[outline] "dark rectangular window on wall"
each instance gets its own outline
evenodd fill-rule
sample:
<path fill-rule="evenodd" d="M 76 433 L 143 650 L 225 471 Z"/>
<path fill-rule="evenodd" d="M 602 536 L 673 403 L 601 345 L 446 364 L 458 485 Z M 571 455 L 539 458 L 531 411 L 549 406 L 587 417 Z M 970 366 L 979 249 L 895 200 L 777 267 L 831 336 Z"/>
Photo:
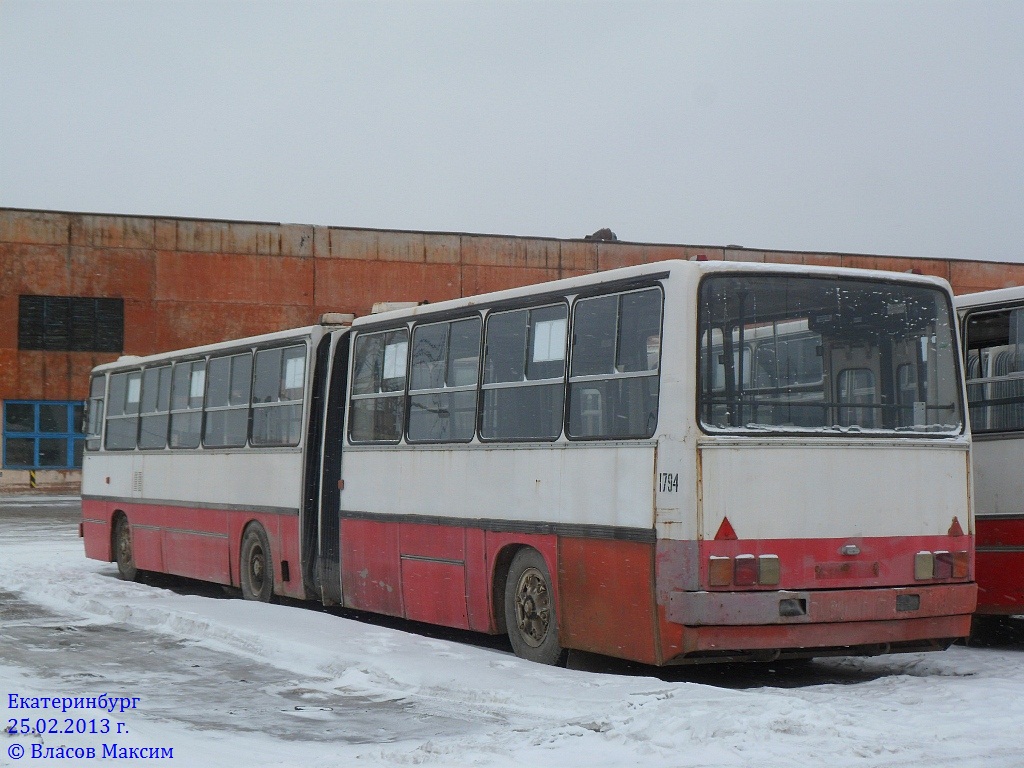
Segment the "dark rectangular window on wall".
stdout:
<path fill-rule="evenodd" d="M 124 300 L 120 298 L 101 298 L 54 296 L 19 296 L 18 347 L 23 350 L 103 352 L 121 352 L 123 347 Z"/>
<path fill-rule="evenodd" d="M 76 401 L 6 401 L 3 405 L 3 467 L 13 469 L 72 469 L 81 467 L 84 436 L 81 430 L 83 414 L 83 403 Z"/>

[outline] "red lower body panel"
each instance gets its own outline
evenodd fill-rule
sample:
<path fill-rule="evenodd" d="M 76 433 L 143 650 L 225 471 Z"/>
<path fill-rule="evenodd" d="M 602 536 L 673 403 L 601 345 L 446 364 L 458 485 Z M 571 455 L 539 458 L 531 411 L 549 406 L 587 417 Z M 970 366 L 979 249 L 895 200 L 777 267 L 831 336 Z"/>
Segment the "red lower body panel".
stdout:
<path fill-rule="evenodd" d="M 545 534 L 515 534 L 482 530 L 478 528 L 402 522 L 382 522 L 364 519 L 344 519 L 341 524 L 340 543 L 343 602 L 347 607 L 386 614 L 440 625 L 486 632 L 498 632 L 502 619 L 503 583 L 496 590 L 490 576 L 511 560 L 511 553 L 521 546 L 536 548 L 544 557 L 550 573 L 557 573 L 556 536 Z M 557 579 L 553 587 L 557 594 Z"/>
<path fill-rule="evenodd" d="M 109 562 L 114 560 L 112 542 L 113 520 L 118 513 L 124 513 L 131 527 L 133 556 L 140 570 L 169 574 L 227 585 L 238 585 L 240 544 L 244 529 L 252 520 L 261 524 L 268 535 L 274 567 L 275 589 L 276 594 L 299 598 L 306 597 L 302 583 L 299 553 L 299 528 L 297 515 L 272 514 L 235 510 L 231 511 L 190 507 L 82 499 L 83 533 L 86 557 Z M 288 563 L 289 580 L 283 578 L 283 563 Z"/>
<path fill-rule="evenodd" d="M 701 592 L 700 546 L 693 542 L 649 543 L 608 539 L 492 532 L 469 527 L 348 519 L 341 526 L 342 580 L 346 606 L 444 625 L 496 633 L 501 627 L 505 572 L 513 551 L 527 545 L 543 554 L 557 599 L 560 640 L 566 647 L 654 664 L 664 664 L 689 654 L 778 650 L 828 649 L 948 640 L 968 635 L 977 592 L 974 582 L 909 584 L 901 569 L 913 574 L 913 553 L 922 547 L 937 550 L 971 546 L 969 537 L 924 537 L 901 541 L 861 540 L 871 566 L 861 578 L 853 568 L 815 568 L 814 559 L 835 559 L 835 542 L 787 542 L 785 561 L 799 564 L 786 575 L 795 583 L 807 576 L 813 589 L 798 591 L 763 588 L 739 592 Z M 779 599 L 794 600 L 804 607 L 804 615 L 780 617 Z M 738 552 L 754 546 L 780 549 L 774 542 L 732 542 Z M 894 564 L 873 565 L 890 552 L 898 552 Z"/>
<path fill-rule="evenodd" d="M 658 613 L 654 598 L 654 545 L 624 541 L 572 538 L 564 538 L 559 541 L 559 559 L 560 627 L 562 644 L 575 649 L 654 664 L 658 662 Z"/>
<path fill-rule="evenodd" d="M 1024 512 L 1018 516 L 994 518 L 978 515 L 976 519 L 976 571 L 979 590 L 978 599 L 978 614 L 1005 615 L 1024 614 Z"/>
<path fill-rule="evenodd" d="M 974 582 L 912 584 L 914 553 L 918 550 L 951 550 L 971 546 L 969 537 L 932 537 L 909 540 L 859 539 L 862 568 L 847 568 L 834 541 L 782 542 L 657 542 L 489 530 L 474 526 L 359 518 L 343 518 L 340 529 L 341 588 L 345 606 L 436 624 L 493 633 L 504 630 L 504 596 L 509 565 L 517 549 L 528 546 L 540 552 L 551 578 L 563 646 L 653 664 L 678 662 L 687 656 L 769 651 L 812 652 L 816 649 L 870 648 L 967 636 L 975 599 Z M 294 516 L 87 500 L 83 502 L 83 528 L 87 556 L 110 561 L 113 515 L 123 511 L 131 524 L 138 568 L 237 585 L 239 551 L 244 525 L 255 519 L 265 528 L 272 548 L 276 593 L 304 598 L 300 574 L 298 517 Z M 707 590 L 705 560 L 714 556 L 779 555 L 782 577 L 778 586 Z M 291 580 L 283 581 L 281 562 L 290 562 Z"/>

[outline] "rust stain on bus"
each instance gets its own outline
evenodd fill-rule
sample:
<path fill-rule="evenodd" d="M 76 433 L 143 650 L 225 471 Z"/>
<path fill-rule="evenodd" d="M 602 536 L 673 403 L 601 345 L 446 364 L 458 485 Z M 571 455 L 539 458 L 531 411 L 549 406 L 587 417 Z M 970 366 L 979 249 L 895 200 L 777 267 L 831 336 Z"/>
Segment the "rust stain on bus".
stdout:
<path fill-rule="evenodd" d="M 696 521 L 697 523 L 696 536 L 698 540 L 704 540 L 703 479 L 702 454 L 702 450 L 699 445 L 696 450 Z"/>
<path fill-rule="evenodd" d="M 965 454 L 966 458 L 967 499 L 968 509 L 968 529 L 967 531 L 969 535 L 974 535 L 975 531 L 975 521 L 973 495 L 973 472 L 972 457 L 973 447 L 969 446 Z"/>

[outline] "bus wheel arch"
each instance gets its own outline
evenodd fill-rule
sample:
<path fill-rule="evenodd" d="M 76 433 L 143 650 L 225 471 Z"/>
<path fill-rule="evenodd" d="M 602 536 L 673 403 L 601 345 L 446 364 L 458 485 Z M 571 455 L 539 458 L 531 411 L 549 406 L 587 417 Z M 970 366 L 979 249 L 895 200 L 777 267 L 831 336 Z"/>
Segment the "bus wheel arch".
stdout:
<path fill-rule="evenodd" d="M 506 586 L 512 561 L 517 553 L 527 545 L 519 544 L 510 544 L 502 547 L 494 559 L 492 571 L 491 596 L 491 607 L 494 620 L 494 630 L 499 634 L 507 634 L 506 618 L 504 609 Z"/>
<path fill-rule="evenodd" d="M 504 581 L 503 619 L 505 628 L 515 653 L 522 658 L 539 663 L 554 665 L 564 664 L 567 653 L 560 643 L 557 608 L 551 576 L 544 558 L 539 551 L 531 547 L 526 546 L 513 550 Z"/>
<path fill-rule="evenodd" d="M 269 603 L 274 597 L 274 570 L 273 557 L 268 537 L 264 528 L 259 522 L 253 521 L 246 525 L 241 540 L 239 560 L 239 581 L 243 599 Z"/>
<path fill-rule="evenodd" d="M 112 518 L 111 535 L 111 544 L 113 560 L 116 562 L 121 579 L 128 581 L 136 581 L 138 577 L 138 570 L 134 556 L 131 527 L 126 514 L 122 510 L 117 510 Z"/>

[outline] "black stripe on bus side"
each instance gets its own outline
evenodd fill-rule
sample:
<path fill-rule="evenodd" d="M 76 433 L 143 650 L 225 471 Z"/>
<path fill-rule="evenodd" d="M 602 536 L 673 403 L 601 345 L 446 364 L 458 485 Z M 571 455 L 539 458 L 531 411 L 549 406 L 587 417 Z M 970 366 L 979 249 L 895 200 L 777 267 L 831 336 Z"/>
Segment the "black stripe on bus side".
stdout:
<path fill-rule="evenodd" d="M 147 505 L 167 507 L 176 507 L 220 511 L 238 511 L 262 514 L 271 514 L 299 516 L 299 508 L 233 504 L 226 504 L 176 500 L 168 500 L 92 495 L 83 495 L 82 500 L 105 502 L 132 505 Z"/>
<path fill-rule="evenodd" d="M 475 528 L 490 532 L 554 535 L 573 538 L 584 538 L 627 541 L 643 543 L 656 543 L 656 533 L 654 529 L 586 524 L 552 523 L 496 519 L 462 518 L 407 514 L 383 514 L 349 510 L 341 510 L 340 517 L 344 519 L 379 522 L 445 526 L 450 527 Z"/>
<path fill-rule="evenodd" d="M 197 530 L 139 524 L 132 524 L 132 529 L 143 530 L 149 530 L 168 533 L 192 535 L 222 539 L 227 539 L 228 535 L 223 533 Z"/>
<path fill-rule="evenodd" d="M 449 565 L 464 566 L 466 561 L 451 559 L 414 555 L 402 554 L 399 559 L 404 560 Z"/>

